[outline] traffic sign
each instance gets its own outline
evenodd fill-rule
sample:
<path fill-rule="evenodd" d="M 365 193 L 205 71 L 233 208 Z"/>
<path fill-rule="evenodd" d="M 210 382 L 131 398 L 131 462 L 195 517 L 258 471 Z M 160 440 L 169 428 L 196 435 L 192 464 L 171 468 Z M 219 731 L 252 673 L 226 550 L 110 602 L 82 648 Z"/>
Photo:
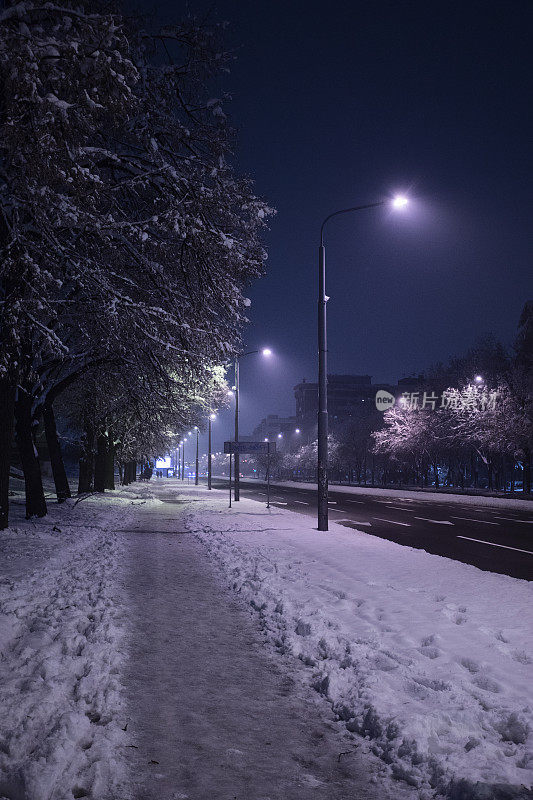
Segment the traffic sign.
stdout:
<path fill-rule="evenodd" d="M 262 453 L 271 454 L 276 452 L 276 442 L 238 442 L 226 441 L 224 444 L 224 454 L 251 454 Z"/>

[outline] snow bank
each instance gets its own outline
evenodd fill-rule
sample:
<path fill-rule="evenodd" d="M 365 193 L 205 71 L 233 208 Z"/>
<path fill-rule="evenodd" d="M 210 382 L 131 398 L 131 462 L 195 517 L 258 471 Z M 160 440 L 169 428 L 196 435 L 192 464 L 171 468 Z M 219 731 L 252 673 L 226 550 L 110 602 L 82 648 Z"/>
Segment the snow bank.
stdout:
<path fill-rule="evenodd" d="M 198 490 L 206 502 L 191 504 L 187 524 L 222 567 L 233 588 L 259 617 L 268 640 L 282 652 L 293 654 L 310 667 L 310 680 L 352 732 L 368 739 L 375 754 L 388 764 L 392 776 L 417 788 L 421 800 L 442 796 L 455 800 L 533 797 L 533 743 L 532 738 L 533 632 L 531 622 L 531 584 L 459 563 L 332 524 L 329 533 L 317 532 L 308 518 L 279 508 L 268 511 L 258 502 L 243 500 L 229 513 L 225 495 Z"/>
<path fill-rule="evenodd" d="M 122 551 L 120 540 L 108 531 L 128 521 L 139 501 L 131 491 L 88 498 L 77 504 L 73 500 L 60 507 L 51 506 L 51 516 L 36 522 L 15 519 L 15 527 L 0 533 L 0 556 L 5 567 L 0 575 L 0 798 L 48 800 L 87 796 L 117 800 L 121 795 L 122 763 L 125 739 L 120 681 L 122 622 L 114 576 Z"/>

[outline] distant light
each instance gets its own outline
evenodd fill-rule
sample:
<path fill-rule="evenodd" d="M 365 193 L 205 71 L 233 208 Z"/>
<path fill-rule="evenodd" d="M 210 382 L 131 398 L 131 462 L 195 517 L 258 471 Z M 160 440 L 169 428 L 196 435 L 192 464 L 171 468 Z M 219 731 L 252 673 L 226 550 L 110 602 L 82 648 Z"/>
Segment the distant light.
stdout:
<path fill-rule="evenodd" d="M 477 375 L 475 378 L 475 380 L 478 384 L 479 383 L 483 382 L 483 377 L 481 375 Z"/>
<path fill-rule="evenodd" d="M 299 434 L 300 433 L 300 429 L 298 428 L 296 428 L 295 431 L 296 434 Z"/>
<path fill-rule="evenodd" d="M 282 438 L 283 434 L 281 433 L 279 433 L 277 438 Z"/>
<path fill-rule="evenodd" d="M 268 348 L 264 348 L 262 351 L 262 355 L 266 357 L 268 357 L 272 355 L 272 350 Z"/>
<path fill-rule="evenodd" d="M 189 431 L 188 434 L 188 436 L 191 436 L 192 435 L 192 431 Z"/>
<path fill-rule="evenodd" d="M 212 413 L 209 418 L 212 420 L 215 420 L 217 417 L 218 416 L 214 413 Z"/>
<path fill-rule="evenodd" d="M 408 198 L 403 195 L 396 195 L 392 201 L 392 205 L 395 209 L 400 210 L 406 207 L 409 203 Z"/>
<path fill-rule="evenodd" d="M 228 390 L 227 395 L 231 397 L 235 394 L 234 393 L 232 390 Z"/>
<path fill-rule="evenodd" d="M 268 438 L 264 438 L 264 442 L 268 442 Z"/>

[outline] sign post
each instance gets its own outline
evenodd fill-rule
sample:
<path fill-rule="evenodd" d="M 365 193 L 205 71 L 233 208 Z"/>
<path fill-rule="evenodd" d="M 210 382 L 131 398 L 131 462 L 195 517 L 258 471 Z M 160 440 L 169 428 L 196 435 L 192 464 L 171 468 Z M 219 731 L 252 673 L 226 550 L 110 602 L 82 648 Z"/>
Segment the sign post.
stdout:
<path fill-rule="evenodd" d="M 231 460 L 232 454 L 267 454 L 267 508 L 270 508 L 270 455 L 276 451 L 276 442 L 258 442 L 226 441 L 224 444 L 224 453 L 230 455 L 230 508 L 231 506 Z"/>

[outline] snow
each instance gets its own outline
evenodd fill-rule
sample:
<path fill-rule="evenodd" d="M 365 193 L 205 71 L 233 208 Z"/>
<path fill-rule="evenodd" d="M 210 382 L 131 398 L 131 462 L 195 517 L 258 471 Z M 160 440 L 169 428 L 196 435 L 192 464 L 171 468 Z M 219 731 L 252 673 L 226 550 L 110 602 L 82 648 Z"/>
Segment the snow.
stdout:
<path fill-rule="evenodd" d="M 469 800 L 533 797 L 531 585 L 332 524 L 328 533 L 317 532 L 310 518 L 244 498 L 229 511 L 226 493 L 186 486 L 172 479 L 50 506 L 50 516 L 35 523 L 22 520 L 23 506 L 16 503 L 12 529 L 0 533 L 0 652 L 0 797 L 57 800 L 86 796 L 98 800 L 144 798 L 203 800 L 236 796 L 251 800 L 364 799 Z"/>
<path fill-rule="evenodd" d="M 108 532 L 134 512 L 134 494 L 118 493 L 112 498 L 87 498 L 78 503 L 73 500 L 51 508 L 51 515 L 38 523 L 23 520 L 23 505 L 15 506 L 13 527 L 0 533 L 0 560 L 3 566 L 0 578 L 0 798 L 46 800 L 87 796 L 120 798 L 118 786 L 123 776 L 119 746 L 125 735 L 119 678 L 122 661 L 121 644 L 124 628 L 114 575 L 122 555 L 121 542 Z"/>
<path fill-rule="evenodd" d="M 221 496 L 190 512 L 188 524 L 219 563 L 236 593 L 254 609 L 269 641 L 284 654 L 289 653 L 309 666 L 309 680 L 350 730 L 368 739 L 373 752 L 389 765 L 390 774 L 419 789 L 421 797 L 434 797 L 434 791 L 448 797 L 477 797 L 476 791 L 499 784 L 531 787 L 533 778 L 532 713 L 531 699 L 533 648 L 531 617 L 531 586 L 527 582 L 488 572 L 332 524 L 327 535 L 314 530 L 308 518 L 280 509 L 263 510 L 258 502 L 243 499 L 229 516 Z"/>
<path fill-rule="evenodd" d="M 133 777 L 130 795 L 148 800 L 179 798 L 221 800 L 237 797 L 249 800 L 341 800 L 352 797 L 364 800 L 397 800 L 413 796 L 411 791 L 382 780 L 384 765 L 357 745 L 321 697 L 299 675 L 293 658 L 286 663 L 264 645 L 254 619 L 221 582 L 198 539 L 183 530 L 184 516 L 191 504 L 169 496 L 159 507 L 142 509 L 130 530 L 122 532 L 128 539 L 123 574 L 130 620 L 127 648 L 129 655 L 126 676 L 128 750 L 131 758 L 130 772 Z"/>

